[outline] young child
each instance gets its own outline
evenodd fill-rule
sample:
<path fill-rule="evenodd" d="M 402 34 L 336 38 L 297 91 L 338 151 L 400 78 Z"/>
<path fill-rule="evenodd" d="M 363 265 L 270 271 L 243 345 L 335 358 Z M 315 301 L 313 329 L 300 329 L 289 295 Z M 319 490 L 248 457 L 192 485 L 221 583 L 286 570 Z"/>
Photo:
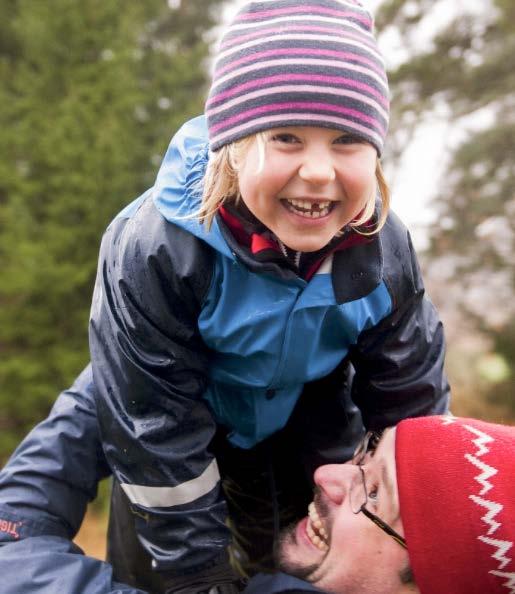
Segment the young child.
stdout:
<path fill-rule="evenodd" d="M 300 512 L 306 502 L 295 478 L 323 463 L 349 458 L 363 431 L 391 425 L 406 417 L 446 412 L 449 392 L 443 372 L 444 342 L 441 324 L 425 294 L 408 232 L 388 209 L 388 193 L 379 162 L 388 123 L 388 88 L 383 62 L 372 33 L 372 19 L 358 2 L 351 0 L 266 0 L 244 4 L 222 39 L 205 115 L 186 124 L 173 139 L 153 188 L 124 210 L 110 225 L 103 239 L 91 314 L 90 339 L 96 408 L 103 448 L 114 478 L 109 553 L 118 580 L 143 585 L 136 569 L 143 549 L 160 581 L 153 591 L 202 592 L 233 579 L 226 552 L 230 539 L 219 465 L 238 543 L 237 561 L 259 560 L 260 550 L 269 551 L 273 530 L 247 547 L 253 521 L 259 531 L 267 521 L 275 528 Z M 263 521 L 247 520 L 249 509 L 256 510 L 255 496 L 270 500 L 276 513 L 263 512 Z"/>

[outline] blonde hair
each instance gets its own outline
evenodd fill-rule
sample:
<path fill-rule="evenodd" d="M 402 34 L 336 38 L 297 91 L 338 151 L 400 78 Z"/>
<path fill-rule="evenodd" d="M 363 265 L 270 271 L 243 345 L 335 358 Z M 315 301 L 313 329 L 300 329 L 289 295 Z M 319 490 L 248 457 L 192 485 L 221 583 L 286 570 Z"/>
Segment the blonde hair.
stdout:
<path fill-rule="evenodd" d="M 239 192 L 238 175 L 241 162 L 246 156 L 251 145 L 256 140 L 258 144 L 258 152 L 259 160 L 258 173 L 264 167 L 265 149 L 264 133 L 260 132 L 223 146 L 217 152 L 211 152 L 203 181 L 201 205 L 195 215 L 201 223 L 205 224 L 208 230 L 210 229 L 213 219 L 221 206 L 227 201 L 232 200 L 238 202 L 241 197 Z"/>
<path fill-rule="evenodd" d="M 356 220 L 349 224 L 358 234 L 369 236 L 379 232 L 386 222 L 389 212 L 391 196 L 390 191 L 383 172 L 380 159 L 377 157 L 375 173 L 376 181 L 381 201 L 381 206 L 379 218 L 374 224 L 373 229 L 369 230 L 371 225 L 365 225 L 372 217 L 375 211 L 377 192 L 373 192 L 370 198 L 368 199 L 360 217 Z"/>
<path fill-rule="evenodd" d="M 259 163 L 257 173 L 263 170 L 265 159 L 265 132 L 260 132 L 223 146 L 217 151 L 210 154 L 203 182 L 201 205 L 195 215 L 209 230 L 213 220 L 220 207 L 226 202 L 232 200 L 237 203 L 241 197 L 239 190 L 238 179 L 240 164 L 247 154 L 253 142 L 257 141 Z M 372 235 L 378 232 L 385 224 L 389 209 L 390 201 L 390 192 L 384 176 L 379 158 L 377 158 L 375 174 L 377 186 L 381 200 L 381 212 L 378 220 L 371 232 L 369 226 L 362 228 L 371 218 L 375 212 L 376 198 L 376 192 L 372 193 L 366 204 L 360 217 L 349 225 L 362 235 Z"/>

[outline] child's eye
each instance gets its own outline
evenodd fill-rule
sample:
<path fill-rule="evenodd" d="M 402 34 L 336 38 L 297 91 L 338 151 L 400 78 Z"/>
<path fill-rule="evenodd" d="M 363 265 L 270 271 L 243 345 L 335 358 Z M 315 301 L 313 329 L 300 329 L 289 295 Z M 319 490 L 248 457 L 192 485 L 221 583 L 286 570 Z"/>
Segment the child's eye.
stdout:
<path fill-rule="evenodd" d="M 365 141 L 357 136 L 356 136 L 349 134 L 344 134 L 340 136 L 333 142 L 336 144 L 347 144 L 345 145 L 354 144 L 361 144 L 365 142 Z"/>
<path fill-rule="evenodd" d="M 294 135 L 293 134 L 284 132 L 285 133 L 279 133 L 272 135 L 271 140 L 277 142 L 288 144 L 292 144 L 300 142 L 300 140 Z"/>

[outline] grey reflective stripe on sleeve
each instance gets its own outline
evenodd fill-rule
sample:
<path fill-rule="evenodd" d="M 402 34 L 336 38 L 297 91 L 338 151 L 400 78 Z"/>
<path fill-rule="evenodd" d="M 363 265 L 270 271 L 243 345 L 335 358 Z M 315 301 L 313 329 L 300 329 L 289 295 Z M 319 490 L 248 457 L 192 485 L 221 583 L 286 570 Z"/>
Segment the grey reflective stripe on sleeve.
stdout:
<path fill-rule="evenodd" d="M 219 471 L 216 460 L 214 458 L 203 473 L 198 477 L 173 487 L 155 487 L 136 485 L 121 483 L 122 488 L 132 503 L 138 505 L 145 507 L 171 507 L 186 504 L 195 500 L 208 493 L 216 486 L 220 479 Z"/>

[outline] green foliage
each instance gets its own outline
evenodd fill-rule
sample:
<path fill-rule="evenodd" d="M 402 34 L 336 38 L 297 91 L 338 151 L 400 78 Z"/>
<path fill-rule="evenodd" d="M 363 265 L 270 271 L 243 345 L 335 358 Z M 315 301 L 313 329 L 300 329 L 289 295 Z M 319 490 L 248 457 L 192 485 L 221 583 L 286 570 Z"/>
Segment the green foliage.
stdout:
<path fill-rule="evenodd" d="M 156 169 L 171 135 L 187 118 L 201 113 L 207 76 L 204 64 L 209 49 L 206 34 L 215 23 L 215 10 L 222 0 L 188 0 L 172 10 L 164 0 L 147 0 L 141 3 L 118 0 L 49 0 L 41 3 L 28 0 L 0 0 L 0 154 L 0 256 L 2 264 L 0 291 L 0 459 L 4 458 L 31 426 L 46 413 L 58 392 L 69 384 L 88 360 L 87 322 L 99 243 L 103 229 L 118 210 L 152 184 Z"/>
<path fill-rule="evenodd" d="M 515 247 L 515 99 L 515 3 L 511 0 L 484 0 L 480 13 L 457 10 L 455 18 L 440 30 L 435 30 L 430 46 L 422 50 L 418 48 L 416 27 L 438 2 L 422 0 L 385 0 L 377 16 L 378 29 L 396 28 L 412 55 L 389 74 L 393 90 L 393 156 L 401 155 L 406 139 L 406 130 L 412 131 L 420 119 L 430 118 L 435 107 L 445 105 L 451 121 L 459 121 L 462 117 L 486 112 L 491 116 L 486 126 L 469 129 L 460 145 L 454 148 L 447 172 L 435 202 L 439 216 L 430 231 L 430 259 L 453 264 L 447 268 L 453 272 L 448 281 L 462 288 L 454 308 L 464 311 L 511 371 L 501 383 L 492 386 L 489 397 L 515 411 L 515 348 L 514 330 L 515 262 L 513 255 Z M 488 293 L 491 306 L 475 302 L 470 296 L 481 291 L 483 295 Z"/>

